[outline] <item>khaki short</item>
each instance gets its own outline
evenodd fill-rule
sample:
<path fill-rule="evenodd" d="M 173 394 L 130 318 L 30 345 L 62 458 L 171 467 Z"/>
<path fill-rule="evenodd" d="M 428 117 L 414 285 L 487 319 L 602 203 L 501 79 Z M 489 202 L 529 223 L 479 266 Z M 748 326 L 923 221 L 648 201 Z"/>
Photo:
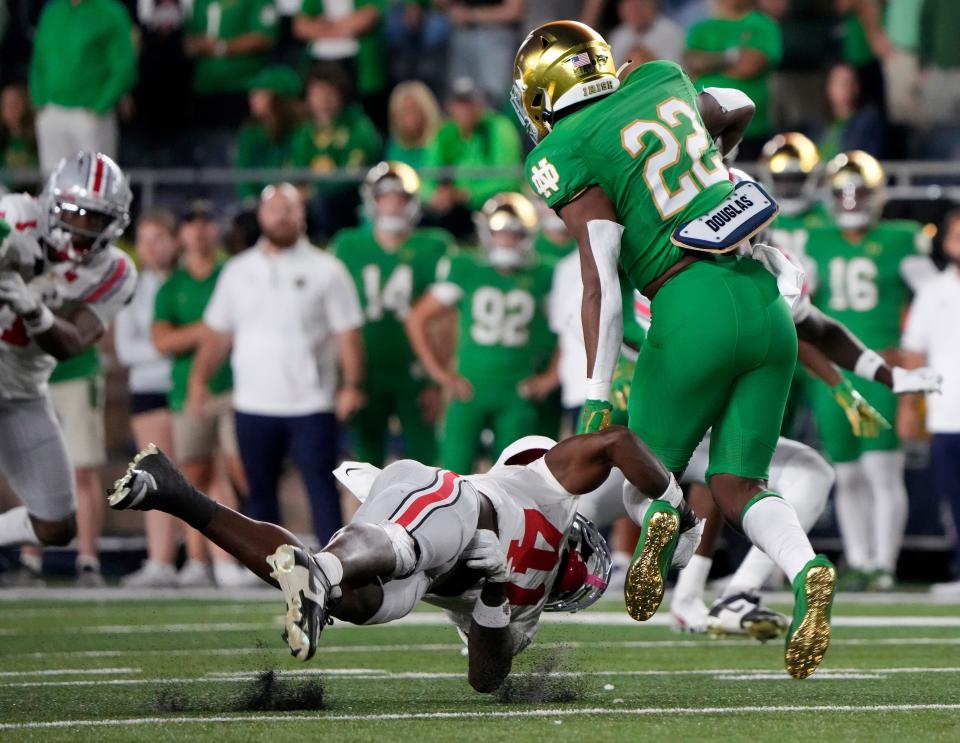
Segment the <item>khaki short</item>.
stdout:
<path fill-rule="evenodd" d="M 232 393 L 211 397 L 202 416 L 195 416 L 185 410 L 173 414 L 172 425 L 173 429 L 174 457 L 178 463 L 185 464 L 212 459 L 216 451 L 226 454 L 232 455 L 237 453 L 237 447 L 234 412 L 232 408 Z"/>
<path fill-rule="evenodd" d="M 68 456 L 72 465 L 78 468 L 89 468 L 102 466 L 106 461 L 104 417 L 104 380 L 102 375 L 90 378 L 70 380 L 49 385 L 49 394 L 62 430 Z"/>

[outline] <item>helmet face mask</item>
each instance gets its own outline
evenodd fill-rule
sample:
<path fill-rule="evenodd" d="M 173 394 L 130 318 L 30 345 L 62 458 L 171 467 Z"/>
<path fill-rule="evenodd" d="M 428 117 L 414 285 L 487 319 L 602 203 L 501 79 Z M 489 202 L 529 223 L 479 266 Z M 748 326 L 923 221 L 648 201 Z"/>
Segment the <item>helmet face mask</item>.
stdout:
<path fill-rule="evenodd" d="M 828 207 L 837 224 L 842 230 L 861 231 L 869 229 L 879 221 L 886 199 L 886 179 L 884 171 L 877 160 L 867 153 L 860 151 L 853 151 L 837 155 L 827 166 L 827 183 L 829 190 Z"/>
<path fill-rule="evenodd" d="M 511 102 L 521 123 L 535 144 L 550 132 L 555 122 L 557 113 L 573 105 L 609 94 L 618 89 L 620 83 L 609 46 L 602 36 L 585 24 L 572 21 L 554 21 L 534 29 L 526 38 L 516 54 L 514 68 L 514 81 L 511 91 Z"/>
<path fill-rule="evenodd" d="M 507 192 L 491 197 L 474 217 L 480 243 L 490 263 L 497 268 L 506 269 L 514 269 L 527 265 L 533 256 L 533 245 L 537 223 L 537 218 L 535 209 L 528 199 L 521 194 Z"/>
<path fill-rule="evenodd" d="M 567 536 L 566 546 L 557 577 L 548 595 L 543 611 L 556 612 L 577 612 L 590 606 L 602 596 L 609 582 L 612 566 L 610 550 L 596 526 L 578 512 Z"/>
<path fill-rule="evenodd" d="M 821 171 L 819 153 L 814 143 L 804 135 L 794 132 L 777 135 L 765 144 L 761 156 L 760 167 L 764 180 L 770 188 L 785 215 L 798 215 L 810 209 L 817 198 Z"/>
<path fill-rule="evenodd" d="M 392 162 L 381 162 L 369 171 L 361 187 L 361 193 L 365 215 L 377 231 L 395 234 L 402 234 L 411 231 L 420 219 L 421 207 L 419 196 L 420 181 L 414 170 L 404 163 Z"/>
<path fill-rule="evenodd" d="M 75 156 L 61 160 L 48 179 L 40 198 L 43 204 L 43 235 L 45 241 L 60 260 L 82 263 L 90 260 L 122 235 L 130 221 L 129 209 L 133 196 L 124 174 L 112 159 L 99 153 L 81 152 Z"/>

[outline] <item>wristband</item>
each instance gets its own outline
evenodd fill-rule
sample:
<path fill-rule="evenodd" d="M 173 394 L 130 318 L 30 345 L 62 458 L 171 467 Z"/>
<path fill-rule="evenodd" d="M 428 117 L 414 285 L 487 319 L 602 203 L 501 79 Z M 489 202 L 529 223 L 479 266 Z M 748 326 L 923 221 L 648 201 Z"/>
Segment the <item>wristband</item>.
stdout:
<path fill-rule="evenodd" d="M 501 604 L 497 606 L 489 606 L 484 603 L 481 598 L 477 598 L 472 614 L 472 619 L 479 626 L 490 629 L 500 629 L 508 626 L 510 622 L 511 613 L 509 601 L 505 601 Z"/>
<path fill-rule="evenodd" d="M 23 322 L 29 336 L 34 336 L 39 335 L 49 330 L 54 324 L 55 318 L 51 310 L 45 305 L 41 304 L 40 309 L 30 316 L 22 316 Z"/>
<path fill-rule="evenodd" d="M 866 349 L 861 354 L 857 360 L 853 370 L 856 375 L 871 381 L 874 381 L 877 370 L 885 365 L 884 359 L 877 353 L 870 349 Z"/>
<path fill-rule="evenodd" d="M 587 378 L 587 399 L 602 401 L 606 401 L 610 399 L 611 384 L 610 380 Z"/>

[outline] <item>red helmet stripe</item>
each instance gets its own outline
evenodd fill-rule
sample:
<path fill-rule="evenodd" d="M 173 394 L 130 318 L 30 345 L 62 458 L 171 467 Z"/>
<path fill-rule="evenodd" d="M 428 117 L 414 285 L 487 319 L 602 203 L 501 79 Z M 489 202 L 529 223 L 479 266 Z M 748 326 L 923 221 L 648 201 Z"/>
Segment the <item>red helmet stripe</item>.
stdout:
<path fill-rule="evenodd" d="M 101 188 L 103 177 L 104 165 L 102 157 L 98 154 L 96 157 L 96 167 L 94 175 L 94 181 L 92 189 L 95 194 L 99 194 Z"/>

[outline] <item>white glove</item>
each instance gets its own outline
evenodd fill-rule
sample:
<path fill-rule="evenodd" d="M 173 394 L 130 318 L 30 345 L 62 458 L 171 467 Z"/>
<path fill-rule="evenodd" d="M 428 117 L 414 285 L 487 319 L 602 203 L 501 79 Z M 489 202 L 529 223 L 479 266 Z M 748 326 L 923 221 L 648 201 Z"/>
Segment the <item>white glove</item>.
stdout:
<path fill-rule="evenodd" d="M 461 558 L 465 561 L 468 567 L 481 571 L 489 581 L 502 583 L 508 581 L 510 572 L 506 557 L 498 537 L 492 530 L 484 529 L 478 529 L 461 554 Z"/>
<path fill-rule="evenodd" d="M 776 277 L 779 291 L 791 308 L 801 296 L 805 278 L 804 271 L 787 258 L 782 252 L 771 246 L 757 243 L 752 248 L 751 257 L 758 261 L 772 274 Z"/>
<path fill-rule="evenodd" d="M 922 367 L 910 370 L 895 366 L 892 368 L 893 385 L 892 389 L 895 394 L 914 393 L 927 393 L 940 392 L 943 379 L 942 374 L 929 367 Z"/>
<path fill-rule="evenodd" d="M 701 539 L 704 529 L 705 523 L 703 519 L 697 518 L 695 525 L 686 531 L 680 533 L 677 546 L 672 559 L 671 566 L 681 568 L 686 566 L 695 553 Z"/>
<path fill-rule="evenodd" d="M 34 294 L 29 287 L 23 280 L 19 273 L 13 272 L 8 272 L 0 275 L 0 302 L 5 302 L 15 314 L 22 316 L 32 314 L 41 308 L 41 302 Z"/>

